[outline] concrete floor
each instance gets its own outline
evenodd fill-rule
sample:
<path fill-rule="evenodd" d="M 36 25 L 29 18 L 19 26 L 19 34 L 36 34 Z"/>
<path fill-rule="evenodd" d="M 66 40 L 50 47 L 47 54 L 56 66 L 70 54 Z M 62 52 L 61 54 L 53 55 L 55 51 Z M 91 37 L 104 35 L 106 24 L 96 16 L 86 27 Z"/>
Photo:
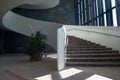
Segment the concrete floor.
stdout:
<path fill-rule="evenodd" d="M 33 62 L 29 61 L 29 59 L 27 55 L 24 55 L 17 54 L 13 55 L 0 55 L 0 80 L 120 80 L 120 67 L 67 67 L 63 70 L 61 71 L 57 71 L 57 59 L 56 54 L 51 54 L 46 57 L 48 58 L 43 58 L 42 61 L 37 62 Z"/>

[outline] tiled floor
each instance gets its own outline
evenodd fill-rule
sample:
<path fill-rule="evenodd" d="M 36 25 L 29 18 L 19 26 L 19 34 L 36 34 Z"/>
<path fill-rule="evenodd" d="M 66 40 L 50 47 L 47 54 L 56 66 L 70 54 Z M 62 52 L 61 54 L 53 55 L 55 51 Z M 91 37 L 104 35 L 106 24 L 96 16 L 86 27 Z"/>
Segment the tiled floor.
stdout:
<path fill-rule="evenodd" d="M 120 67 L 67 67 L 63 70 L 61 71 L 57 71 L 57 58 L 56 54 L 51 54 L 46 57 L 48 58 L 43 58 L 42 61 L 37 62 L 33 62 L 29 61 L 29 59 L 27 55 L 20 55 L 16 54 L 18 55 L 6 55 L 0 56 L 0 80 L 120 80 Z"/>

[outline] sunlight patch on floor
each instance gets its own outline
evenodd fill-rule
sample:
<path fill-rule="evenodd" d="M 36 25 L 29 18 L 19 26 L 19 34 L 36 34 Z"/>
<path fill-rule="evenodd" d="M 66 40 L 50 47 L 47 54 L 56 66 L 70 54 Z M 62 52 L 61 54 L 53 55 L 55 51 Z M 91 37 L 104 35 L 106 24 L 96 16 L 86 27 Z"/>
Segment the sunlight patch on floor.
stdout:
<path fill-rule="evenodd" d="M 46 56 L 49 58 L 57 59 L 57 54 L 51 54 Z"/>
<path fill-rule="evenodd" d="M 71 69 L 66 69 L 59 72 L 60 75 L 62 79 L 63 79 L 73 76 L 82 72 L 84 71 L 82 70 L 77 69 L 73 68 L 69 68 Z"/>
<path fill-rule="evenodd" d="M 100 75 L 94 74 L 94 75 L 84 80 L 114 80 Z"/>
<path fill-rule="evenodd" d="M 35 78 L 37 80 L 52 80 L 52 78 L 51 74 L 49 74 L 47 75 Z"/>

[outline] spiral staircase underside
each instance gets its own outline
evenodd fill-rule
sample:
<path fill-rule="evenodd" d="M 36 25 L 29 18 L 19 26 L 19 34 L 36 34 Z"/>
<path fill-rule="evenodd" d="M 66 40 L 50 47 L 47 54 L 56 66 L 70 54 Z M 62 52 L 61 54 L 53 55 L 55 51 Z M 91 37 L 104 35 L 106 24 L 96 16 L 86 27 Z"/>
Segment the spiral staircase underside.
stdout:
<path fill-rule="evenodd" d="M 12 31 L 28 36 L 32 35 L 30 34 L 38 30 L 42 30 L 42 32 L 48 36 L 48 42 L 47 40 L 48 45 L 49 45 L 55 49 L 56 49 L 57 43 L 56 45 L 57 41 L 57 29 L 63 25 L 61 24 L 60 24 L 52 22 L 43 21 L 29 18 L 29 17 L 22 16 L 13 12 L 14 11 L 10 11 L 14 8 L 19 7 L 25 9 L 36 9 L 34 10 L 40 9 L 38 10 L 43 9 L 41 10 L 46 9 L 52 8 L 58 5 L 61 2 L 58 0 L 1 0 L 0 7 L 0 28 L 2 28 L 6 30 Z M 51 35 L 55 37 L 53 39 L 51 36 Z"/>

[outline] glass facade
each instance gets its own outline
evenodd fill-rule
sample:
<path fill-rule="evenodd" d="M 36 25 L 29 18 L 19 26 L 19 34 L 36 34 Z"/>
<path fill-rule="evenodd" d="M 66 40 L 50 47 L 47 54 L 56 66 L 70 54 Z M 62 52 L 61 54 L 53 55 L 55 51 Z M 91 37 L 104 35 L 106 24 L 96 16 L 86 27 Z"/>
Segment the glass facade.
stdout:
<path fill-rule="evenodd" d="M 98 26 L 120 26 L 120 2 L 117 0 L 75 0 L 75 9 L 76 15 L 75 13 L 76 19 L 76 24 L 79 25 L 83 25 Z"/>

